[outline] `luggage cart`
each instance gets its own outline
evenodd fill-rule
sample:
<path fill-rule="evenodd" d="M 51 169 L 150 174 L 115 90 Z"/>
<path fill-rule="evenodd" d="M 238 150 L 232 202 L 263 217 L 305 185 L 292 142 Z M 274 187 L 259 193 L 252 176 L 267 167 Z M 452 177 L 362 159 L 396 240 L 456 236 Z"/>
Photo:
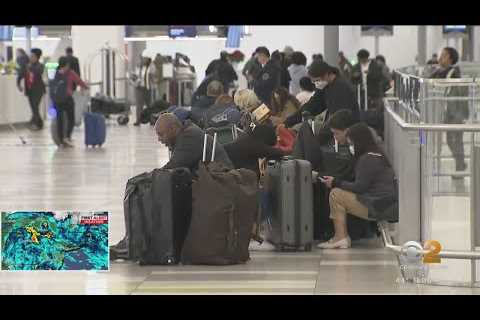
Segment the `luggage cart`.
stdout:
<path fill-rule="evenodd" d="M 104 104 L 112 103 L 112 107 L 104 107 L 94 108 L 96 112 L 103 113 L 108 119 L 111 114 L 118 114 L 117 121 L 119 125 L 125 125 L 129 122 L 130 107 L 132 104 L 129 94 L 129 85 L 128 76 L 130 73 L 129 65 L 127 56 L 117 49 L 113 48 L 107 43 L 102 48 L 87 58 L 84 71 L 85 78 L 90 86 L 98 86 L 97 94 L 97 98 L 101 97 L 105 97 L 105 101 L 109 102 Z M 100 77 L 99 81 L 93 81 L 92 76 L 92 67 L 100 58 Z M 118 75 L 118 70 L 122 71 L 121 65 L 123 66 L 124 74 Z"/>

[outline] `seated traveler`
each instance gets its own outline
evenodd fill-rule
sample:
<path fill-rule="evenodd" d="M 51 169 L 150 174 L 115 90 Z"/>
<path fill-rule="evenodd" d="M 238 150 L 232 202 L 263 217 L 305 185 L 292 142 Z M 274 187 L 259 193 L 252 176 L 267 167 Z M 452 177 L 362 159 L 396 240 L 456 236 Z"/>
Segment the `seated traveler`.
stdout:
<path fill-rule="evenodd" d="M 207 95 L 200 98 L 192 105 L 190 118 L 197 126 L 202 126 L 202 122 L 204 114 L 209 107 L 215 104 L 216 99 L 223 94 L 224 89 L 222 83 L 218 81 L 214 80 L 209 83 L 207 89 Z"/>
<path fill-rule="evenodd" d="M 297 112 L 300 108 L 300 104 L 298 100 L 294 96 L 290 94 L 288 90 L 282 87 L 278 87 L 273 91 L 270 106 L 271 114 L 270 118 L 274 126 L 281 124 L 290 116 Z"/>
<path fill-rule="evenodd" d="M 176 116 L 170 113 L 165 113 L 159 117 L 155 125 L 155 130 L 160 142 L 167 146 L 171 152 L 170 161 L 161 168 L 168 169 L 183 167 L 189 168 L 194 175 L 198 167 L 198 163 L 202 160 L 203 150 L 204 131 L 194 124 L 187 120 L 183 125 Z M 233 168 L 233 165 L 223 147 L 217 143 L 215 150 L 215 161 L 222 162 L 228 167 Z M 211 157 L 213 138 L 209 136 L 207 143 L 207 160 Z"/>
<path fill-rule="evenodd" d="M 161 169 L 188 168 L 194 176 L 198 168 L 198 163 L 202 160 L 203 152 L 204 131 L 187 119 L 184 124 L 172 113 L 165 113 L 160 115 L 155 125 L 155 131 L 158 137 L 158 140 L 169 148 L 171 155 L 170 160 Z M 120 257 L 128 257 L 127 235 L 117 244 L 109 248 L 113 252 L 113 256 Z M 234 168 L 224 149 L 220 144 L 217 144 L 215 151 L 215 161 L 221 162 L 229 168 Z M 213 139 L 210 135 L 207 139 L 207 159 L 211 159 L 211 155 L 213 142 Z"/>
<path fill-rule="evenodd" d="M 252 111 L 259 107 L 262 103 L 261 102 L 253 90 L 247 89 L 244 89 L 237 91 L 234 96 L 234 103 L 238 106 L 240 110 L 245 111 L 251 112 Z"/>
<path fill-rule="evenodd" d="M 383 220 L 389 215 L 388 219 L 395 219 L 399 212 L 395 212 L 396 194 L 394 172 L 388 160 L 382 150 L 375 141 L 370 129 L 363 123 L 358 123 L 348 129 L 345 136 L 350 146 L 351 152 L 354 156 L 355 166 L 355 180 L 351 182 L 329 176 L 319 177 L 320 181 L 332 190 L 329 195 L 330 217 L 333 221 L 335 233 L 334 237 L 327 241 L 318 245 L 319 248 L 329 249 L 338 248 L 351 248 L 351 241 L 347 228 L 347 213 L 368 220 Z"/>

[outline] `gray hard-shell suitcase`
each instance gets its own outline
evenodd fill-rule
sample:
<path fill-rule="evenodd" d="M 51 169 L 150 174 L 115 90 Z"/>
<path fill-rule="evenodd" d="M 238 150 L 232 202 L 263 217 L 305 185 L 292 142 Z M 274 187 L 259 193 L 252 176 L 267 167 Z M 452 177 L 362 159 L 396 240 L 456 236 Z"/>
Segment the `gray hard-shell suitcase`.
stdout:
<path fill-rule="evenodd" d="M 313 215 L 313 196 L 312 171 L 310 162 L 298 159 L 291 159 L 287 157 L 279 161 L 269 161 L 267 168 L 267 176 L 268 180 L 267 189 L 271 200 L 272 210 L 272 214 L 269 220 L 266 235 L 266 239 L 275 245 L 278 250 L 282 251 L 290 249 L 298 250 L 303 248 L 306 251 L 310 251 L 312 247 L 314 226 Z"/>

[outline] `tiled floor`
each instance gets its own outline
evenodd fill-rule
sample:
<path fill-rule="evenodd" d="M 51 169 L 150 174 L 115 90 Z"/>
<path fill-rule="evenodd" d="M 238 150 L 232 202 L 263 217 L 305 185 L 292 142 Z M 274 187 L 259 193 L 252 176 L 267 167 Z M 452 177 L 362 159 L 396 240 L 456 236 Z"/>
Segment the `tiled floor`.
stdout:
<path fill-rule="evenodd" d="M 218 267 L 204 266 L 140 266 L 126 262 L 112 262 L 110 272 L 0 272 L 0 294 L 425 294 L 480 294 L 480 289 L 475 289 L 397 284 L 400 275 L 396 256 L 383 249 L 380 240 L 355 242 L 353 248 L 346 250 L 316 250 L 306 253 L 253 252 L 248 264 Z M 88 210 L 106 210 L 111 213 L 110 228 L 110 244 L 116 243 L 124 234 L 123 213 L 123 199 L 125 184 L 129 177 L 162 165 L 167 159 L 167 150 L 157 142 L 150 126 L 137 128 L 130 125 L 124 128 L 112 123 L 108 128 L 107 142 L 102 149 L 86 149 L 83 145 L 83 130 L 76 127 L 74 137 L 77 146 L 73 149 L 59 151 L 51 142 L 48 129 L 38 133 L 21 130 L 28 142 L 24 147 L 10 130 L 0 129 L 0 152 L 2 159 L 0 170 L 0 211 L 19 210 L 60 210 L 65 209 Z"/>

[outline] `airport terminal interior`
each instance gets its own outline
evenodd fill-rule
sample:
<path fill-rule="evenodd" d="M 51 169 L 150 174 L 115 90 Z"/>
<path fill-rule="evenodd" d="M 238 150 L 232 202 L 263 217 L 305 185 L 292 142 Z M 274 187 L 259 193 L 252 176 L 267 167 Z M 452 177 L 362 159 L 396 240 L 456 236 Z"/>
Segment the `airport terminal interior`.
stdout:
<path fill-rule="evenodd" d="M 269 295 L 431 295 L 480 295 L 480 80 L 480 26 L 253 26 L 55 26 L 0 26 L 0 180 L 1 244 L 0 295 L 192 295 L 256 294 Z M 394 183 L 386 206 L 369 206 L 361 200 L 388 175 Z M 199 175 L 193 177 L 192 198 L 179 200 L 182 186 L 171 181 L 178 171 L 173 160 Z M 352 179 L 330 170 L 342 161 L 350 164 Z M 251 155 L 255 168 L 239 165 L 259 145 L 270 153 Z M 267 146 L 258 131 L 271 129 L 274 140 Z M 385 157 L 386 161 L 366 168 L 365 159 Z M 188 226 L 178 216 L 185 211 L 191 218 Z M 192 168 L 180 161 L 180 154 L 192 160 Z M 202 153 L 215 158 L 204 166 Z M 39 82 L 45 83 L 45 90 L 36 91 Z M 65 130 L 58 129 L 58 121 L 65 121 Z M 369 180 L 360 192 L 360 179 Z M 237 153 L 241 141 L 250 141 Z M 216 144 L 215 152 L 205 150 Z M 348 193 L 350 202 L 340 197 Z"/>

